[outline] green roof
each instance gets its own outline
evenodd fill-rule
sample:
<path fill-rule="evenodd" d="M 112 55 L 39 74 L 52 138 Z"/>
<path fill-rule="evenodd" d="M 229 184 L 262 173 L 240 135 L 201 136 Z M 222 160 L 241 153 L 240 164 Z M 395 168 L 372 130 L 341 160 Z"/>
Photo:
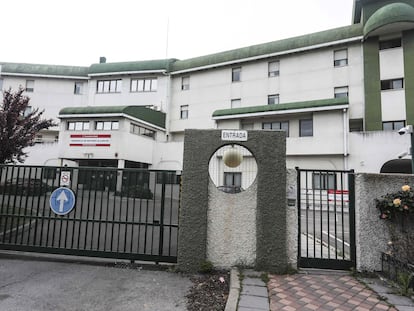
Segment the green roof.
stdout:
<path fill-rule="evenodd" d="M 73 76 L 86 77 L 89 75 L 121 72 L 152 71 L 162 71 L 171 72 L 184 70 L 213 65 L 218 65 L 223 63 L 241 60 L 253 57 L 259 57 L 263 55 L 278 53 L 336 41 L 362 36 L 363 32 L 361 23 L 343 27 L 300 36 L 241 48 L 183 60 L 172 59 L 164 59 L 124 62 L 102 63 L 93 64 L 89 67 L 71 66 L 50 65 L 15 63 L 0 63 L 2 67 L 0 72 L 9 73 L 39 75 L 64 76 Z"/>
<path fill-rule="evenodd" d="M 217 110 L 213 112 L 213 117 L 231 116 L 233 115 L 248 114 L 265 112 L 280 111 L 298 109 L 322 107 L 341 105 L 348 104 L 349 102 L 348 98 L 333 98 L 329 99 L 325 99 L 309 101 L 300 102 L 296 102 L 281 104 L 267 105 L 246 107 L 229 109 L 225 109 Z"/>
<path fill-rule="evenodd" d="M 103 63 L 92 64 L 89 68 L 89 74 L 101 74 L 117 72 L 145 71 L 151 71 L 162 70 L 169 71 L 170 66 L 176 59 L 162 59 L 160 60 L 149 60 L 143 61 L 125 62 Z"/>
<path fill-rule="evenodd" d="M 233 61 L 269 54 L 287 51 L 314 45 L 320 44 L 362 36 L 362 27 L 359 23 L 354 25 L 347 26 L 324 31 L 305 35 L 267 43 L 255 45 L 209 55 L 183 60 L 176 61 L 172 66 L 172 72 L 177 71 L 223 63 Z"/>
<path fill-rule="evenodd" d="M 392 3 L 380 8 L 372 15 L 369 18 L 365 24 L 364 29 L 364 36 L 366 36 L 370 33 L 384 26 L 395 23 L 401 22 L 405 22 L 414 23 L 414 8 L 406 3 Z"/>
<path fill-rule="evenodd" d="M 81 77 L 87 77 L 88 71 L 88 67 L 72 66 L 53 65 L 37 64 L 18 63 L 14 63 L 0 62 L 1 69 L 1 73 L 7 73 L 20 74 L 22 75 L 27 74 L 34 75 L 32 74 L 41 75 L 58 76 Z"/>
<path fill-rule="evenodd" d="M 74 115 L 107 114 L 125 114 L 149 123 L 162 128 L 165 128 L 165 113 L 158 111 L 142 106 L 89 106 L 85 107 L 70 107 L 64 108 L 60 110 L 59 115 Z"/>

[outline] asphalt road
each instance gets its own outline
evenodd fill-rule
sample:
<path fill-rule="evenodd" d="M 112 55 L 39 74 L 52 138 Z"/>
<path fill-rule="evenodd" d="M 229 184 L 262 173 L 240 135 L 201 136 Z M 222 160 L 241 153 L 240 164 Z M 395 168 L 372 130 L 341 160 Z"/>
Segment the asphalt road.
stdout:
<path fill-rule="evenodd" d="M 15 311 L 39 311 L 74 310 L 81 311 L 85 310 L 92 311 L 98 310 L 125 311 L 133 310 L 148 311 L 186 311 L 186 295 L 191 285 L 191 281 L 187 277 L 174 273 L 163 271 L 150 271 L 143 269 L 134 269 L 73 263 L 24 260 L 6 258 L 0 254 L 0 310 Z"/>
<path fill-rule="evenodd" d="M 179 204 L 174 195 L 168 196 L 168 191 L 164 200 L 164 211 L 161 210 L 161 197 L 155 196 L 154 200 L 115 197 L 112 193 L 97 191 L 77 193 L 77 199 L 75 207 L 68 215 L 62 216 L 55 215 L 49 207 L 49 194 L 40 197 L 32 196 L 10 196 L 0 197 L 2 204 L 16 207 L 10 214 L 18 214 L 22 217 L 5 217 L 6 230 L 0 233 L 0 243 L 9 244 L 72 249 L 76 250 L 114 252 L 149 255 L 176 256 L 177 252 L 178 220 L 178 212 Z"/>
<path fill-rule="evenodd" d="M 349 259 L 350 249 L 350 239 L 349 235 L 350 231 L 349 222 L 349 214 L 338 211 L 336 212 L 321 211 L 317 210 L 308 210 L 308 213 L 303 208 L 301 211 L 301 232 L 312 239 L 310 243 L 315 243 L 312 247 L 312 250 L 315 249 L 315 256 L 312 252 L 311 257 L 324 258 L 330 257 L 331 258 L 339 257 L 339 259 L 346 258 L 344 259 Z M 316 244 L 316 241 L 321 241 L 325 247 L 329 248 L 330 254 L 324 254 L 321 250 L 322 246 Z M 301 248 L 302 256 L 306 257 L 306 246 Z"/>

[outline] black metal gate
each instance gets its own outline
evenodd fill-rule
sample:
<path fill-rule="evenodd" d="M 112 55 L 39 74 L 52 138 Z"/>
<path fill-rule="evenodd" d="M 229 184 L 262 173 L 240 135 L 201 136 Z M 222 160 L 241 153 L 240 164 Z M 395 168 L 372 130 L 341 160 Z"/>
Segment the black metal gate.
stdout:
<path fill-rule="evenodd" d="M 92 168 L 78 167 L 5 166 L 4 166 L 0 166 L 0 249 L 115 258 L 134 260 L 146 260 L 160 262 L 177 262 L 178 219 L 180 188 L 180 176 L 172 171 L 154 171 L 142 169 Z M 49 208 L 51 193 L 64 183 L 73 190 L 76 200 L 73 210 L 65 216 L 57 215 Z"/>
<path fill-rule="evenodd" d="M 298 251 L 298 267 L 309 268 L 340 269 L 349 269 L 356 266 L 355 236 L 355 210 L 354 187 L 354 174 L 352 170 L 347 171 L 329 170 L 309 170 L 297 168 L 298 222 L 299 226 L 298 235 L 299 246 Z"/>

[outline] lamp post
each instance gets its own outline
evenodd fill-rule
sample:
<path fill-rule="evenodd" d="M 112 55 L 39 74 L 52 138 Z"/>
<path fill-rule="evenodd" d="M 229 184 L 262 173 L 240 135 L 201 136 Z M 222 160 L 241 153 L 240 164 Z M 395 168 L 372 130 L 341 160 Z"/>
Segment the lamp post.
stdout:
<path fill-rule="evenodd" d="M 413 175 L 414 173 L 414 157 L 413 153 L 414 149 L 413 150 L 414 144 L 414 140 L 413 125 L 407 125 L 399 130 L 398 133 L 401 135 L 403 135 L 407 133 L 410 134 L 410 140 L 411 144 L 410 148 L 411 160 L 411 170 Z"/>

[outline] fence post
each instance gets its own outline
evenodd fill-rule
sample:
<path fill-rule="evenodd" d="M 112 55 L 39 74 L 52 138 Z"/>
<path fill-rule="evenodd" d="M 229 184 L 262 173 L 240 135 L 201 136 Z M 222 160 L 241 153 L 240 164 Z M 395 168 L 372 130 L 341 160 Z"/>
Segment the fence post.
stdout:
<path fill-rule="evenodd" d="M 354 268 L 356 267 L 356 245 L 355 222 L 355 174 L 354 170 L 350 170 L 348 173 L 348 178 L 349 200 L 349 208 L 350 236 L 350 258 Z"/>

